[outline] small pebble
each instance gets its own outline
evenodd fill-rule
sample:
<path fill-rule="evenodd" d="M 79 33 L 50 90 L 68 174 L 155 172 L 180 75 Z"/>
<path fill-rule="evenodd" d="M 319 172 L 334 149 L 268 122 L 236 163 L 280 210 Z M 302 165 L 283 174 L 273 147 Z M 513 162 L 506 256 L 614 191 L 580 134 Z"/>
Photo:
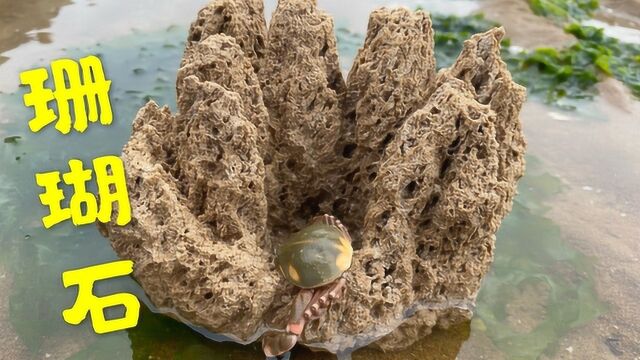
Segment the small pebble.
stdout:
<path fill-rule="evenodd" d="M 581 188 L 585 191 L 593 191 L 593 188 L 589 186 L 584 186 Z"/>
<path fill-rule="evenodd" d="M 573 353 L 573 349 L 574 350 L 572 346 L 570 346 L 566 348 L 566 351 L 570 353 L 570 354 Z"/>

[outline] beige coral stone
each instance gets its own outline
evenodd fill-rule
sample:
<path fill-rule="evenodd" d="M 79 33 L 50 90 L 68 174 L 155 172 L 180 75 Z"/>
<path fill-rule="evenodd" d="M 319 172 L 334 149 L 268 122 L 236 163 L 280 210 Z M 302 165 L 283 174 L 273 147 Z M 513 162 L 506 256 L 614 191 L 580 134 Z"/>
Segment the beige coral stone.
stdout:
<path fill-rule="evenodd" d="M 273 142 L 275 147 L 273 171 L 274 182 L 268 184 L 270 223 L 274 229 L 283 228 L 287 230 L 304 225 L 309 218 L 319 211 L 330 212 L 326 201 L 335 197 L 334 184 L 327 175 L 336 160 L 334 149 L 339 137 L 342 121 L 340 98 L 344 92 L 345 85 L 340 71 L 332 19 L 316 8 L 314 0 L 284 0 L 279 2 L 270 24 L 265 58 L 259 76 L 263 87 L 265 103 L 271 116 L 270 126 L 273 130 Z M 277 245 L 282 237 L 277 234 L 273 239 Z"/>
<path fill-rule="evenodd" d="M 264 17 L 264 3 L 260 0 L 222 0 L 214 1 L 199 11 L 197 19 L 192 23 L 187 40 L 189 45 L 205 40 L 208 36 L 218 34 L 225 34 L 234 38 L 245 53 L 247 58 L 258 72 L 263 55 L 266 41 L 266 23 Z"/>
<path fill-rule="evenodd" d="M 241 341 L 252 341 L 267 327 L 284 328 L 296 288 L 285 281 L 272 262 L 281 240 L 319 213 L 332 213 L 346 223 L 355 242 L 353 265 L 345 274 L 349 286 L 344 298 L 306 328 L 299 342 L 335 352 L 375 343 L 384 350 L 403 349 L 436 326 L 445 327 L 469 318 L 480 283 L 492 260 L 496 232 L 504 216 L 510 211 L 516 185 L 524 170 L 525 143 L 518 115 L 525 98 L 525 89 L 514 83 L 500 55 L 501 28 L 471 37 L 453 66 L 436 74 L 431 22 L 427 12 L 380 8 L 372 13 L 366 40 L 345 83 L 340 72 L 332 20 L 310 0 L 280 0 L 267 33 L 259 0 L 218 0 L 203 9 L 192 26 L 177 82 L 179 112 L 175 115 L 151 102 L 141 109 L 134 122 L 132 137 L 123 152 L 134 220 L 123 228 L 108 223 L 101 227 L 120 257 L 135 260 L 135 276 L 153 303 L 175 317 L 213 332 L 229 334 Z"/>
<path fill-rule="evenodd" d="M 352 201 L 340 203 L 336 210 L 337 214 L 351 227 L 361 228 L 371 188 L 371 182 L 377 174 L 377 169 L 385 148 L 393 138 L 397 130 L 410 115 L 425 104 L 435 81 L 435 65 L 433 33 L 429 15 L 422 11 L 414 12 L 404 8 L 396 9 L 381 8 L 371 13 L 367 34 L 363 48 L 358 52 L 348 78 L 348 84 L 344 102 L 345 119 L 340 146 L 341 153 L 351 161 L 337 170 L 336 186 Z"/>

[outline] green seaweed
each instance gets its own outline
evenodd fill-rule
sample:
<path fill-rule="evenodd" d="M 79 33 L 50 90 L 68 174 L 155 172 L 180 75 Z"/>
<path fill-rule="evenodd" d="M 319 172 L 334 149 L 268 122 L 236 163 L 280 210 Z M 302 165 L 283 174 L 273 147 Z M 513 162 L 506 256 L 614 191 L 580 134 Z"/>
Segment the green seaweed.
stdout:
<path fill-rule="evenodd" d="M 538 15 L 550 18 L 560 23 L 570 20 L 582 20 L 592 17 L 593 13 L 599 8 L 599 0 L 529 0 L 529 4 L 533 12 Z"/>
<path fill-rule="evenodd" d="M 20 136 L 9 136 L 4 138 L 4 143 L 13 144 L 17 144 L 19 139 L 23 138 Z"/>
<path fill-rule="evenodd" d="M 444 68 L 452 65 L 462 49 L 465 40 L 469 39 L 474 34 L 484 32 L 492 28 L 501 26 L 499 24 L 486 19 L 482 13 L 461 17 L 455 16 L 448 16 L 436 14 L 432 14 L 432 21 L 434 32 L 436 63 L 438 68 Z M 502 42 L 502 46 L 508 48 L 510 44 L 510 40 L 506 39 Z"/>
<path fill-rule="evenodd" d="M 604 77 L 611 76 L 626 84 L 631 90 L 634 95 L 640 97 L 640 62 L 637 58 L 640 51 L 640 45 L 625 43 L 618 40 L 604 35 L 603 29 L 573 23 L 565 27 L 565 31 L 575 36 L 578 41 L 572 45 L 563 49 L 547 48 L 539 48 L 529 52 L 523 52 L 507 55 L 506 60 L 509 64 L 516 80 L 527 87 L 531 93 L 545 93 L 548 103 L 557 103 L 561 98 L 580 99 L 591 99 L 597 92 L 594 86 Z"/>
<path fill-rule="evenodd" d="M 502 40 L 502 58 L 509 66 L 515 81 L 527 87 L 530 94 L 544 94 L 547 103 L 567 108 L 574 108 L 566 104 L 565 99 L 591 99 L 598 93 L 595 85 L 605 77 L 614 77 L 627 85 L 635 96 L 640 97 L 640 45 L 627 43 L 604 35 L 603 29 L 572 23 L 565 27 L 566 32 L 576 37 L 576 41 L 573 45 L 560 49 L 545 47 L 517 52 L 511 47 L 508 39 Z M 464 41 L 474 34 L 483 32 L 500 25 L 487 19 L 481 14 L 460 17 L 454 16 L 445 16 L 434 14 L 432 18 L 435 35 L 435 49 L 438 68 L 448 67 L 454 62 L 463 47 Z"/>

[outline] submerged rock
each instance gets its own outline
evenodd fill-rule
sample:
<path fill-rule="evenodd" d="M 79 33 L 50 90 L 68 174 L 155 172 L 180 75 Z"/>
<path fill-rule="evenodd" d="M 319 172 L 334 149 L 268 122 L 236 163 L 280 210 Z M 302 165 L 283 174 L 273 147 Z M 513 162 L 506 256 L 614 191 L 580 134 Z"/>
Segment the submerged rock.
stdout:
<path fill-rule="evenodd" d="M 344 300 L 333 305 L 324 317 L 307 325 L 300 342 L 336 352 L 373 343 L 385 350 L 406 347 L 438 326 L 445 327 L 469 318 L 482 279 L 492 261 L 496 229 L 510 210 L 518 179 L 523 175 L 525 143 L 518 115 L 525 98 L 525 89 L 514 83 L 500 56 L 501 28 L 471 37 L 453 66 L 436 74 L 431 24 L 428 13 L 403 9 L 379 9 L 372 13 L 366 40 L 345 83 L 340 72 L 332 20 L 310 0 L 280 0 L 267 33 L 261 2 L 253 0 L 218 0 L 204 8 L 192 26 L 177 81 L 179 113 L 175 115 L 151 102 L 140 110 L 134 122 L 132 137 L 123 152 L 134 220 L 123 228 L 110 223 L 101 227 L 120 257 L 135 260 L 134 275 L 155 305 L 189 323 L 251 342 L 267 328 L 283 328 L 295 290 L 273 266 L 274 254 L 282 240 L 317 214 L 331 213 L 346 223 L 354 239 L 353 267 L 345 275 L 349 285 Z"/>

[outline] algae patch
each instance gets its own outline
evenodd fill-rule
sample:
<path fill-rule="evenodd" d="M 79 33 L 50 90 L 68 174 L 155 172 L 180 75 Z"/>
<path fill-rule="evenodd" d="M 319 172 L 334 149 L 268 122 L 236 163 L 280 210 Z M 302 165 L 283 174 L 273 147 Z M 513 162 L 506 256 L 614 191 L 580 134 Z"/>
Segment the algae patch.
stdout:
<path fill-rule="evenodd" d="M 17 144 L 22 137 L 20 136 L 15 135 L 13 136 L 9 136 L 4 138 L 3 142 L 7 144 Z"/>
<path fill-rule="evenodd" d="M 553 103 L 563 98 L 582 99 L 591 99 L 596 93 L 595 86 L 600 80 L 602 76 L 612 76 L 624 83 L 629 87 L 635 96 L 640 97 L 640 45 L 625 43 L 618 40 L 604 35 L 603 29 L 575 24 L 570 24 L 564 29 L 569 33 L 576 36 L 577 42 L 569 47 L 564 49 L 540 48 L 530 52 L 523 52 L 513 56 L 508 59 L 517 79 L 527 86 L 529 90 L 535 93 L 544 93 L 548 102 Z"/>
<path fill-rule="evenodd" d="M 518 50 L 511 48 L 508 39 L 502 42 L 503 50 L 502 55 L 516 81 L 526 86 L 530 93 L 543 95 L 547 103 L 570 108 L 565 99 L 592 99 L 597 93 L 595 86 L 604 77 L 611 76 L 626 84 L 636 97 L 640 97 L 640 45 L 629 43 L 604 35 L 603 29 L 572 23 L 565 26 L 565 31 L 577 38 L 573 45 L 560 49 L 543 47 L 532 50 Z M 438 67 L 445 67 L 451 64 L 469 33 L 481 32 L 499 25 L 487 20 L 480 14 L 462 17 L 433 15 L 433 22 L 436 43 L 436 52 Z"/>
<path fill-rule="evenodd" d="M 560 22 L 564 22 L 570 20 L 580 20 L 590 18 L 599 7 L 599 0 L 528 0 L 532 11 L 537 15 L 548 17 Z"/>

